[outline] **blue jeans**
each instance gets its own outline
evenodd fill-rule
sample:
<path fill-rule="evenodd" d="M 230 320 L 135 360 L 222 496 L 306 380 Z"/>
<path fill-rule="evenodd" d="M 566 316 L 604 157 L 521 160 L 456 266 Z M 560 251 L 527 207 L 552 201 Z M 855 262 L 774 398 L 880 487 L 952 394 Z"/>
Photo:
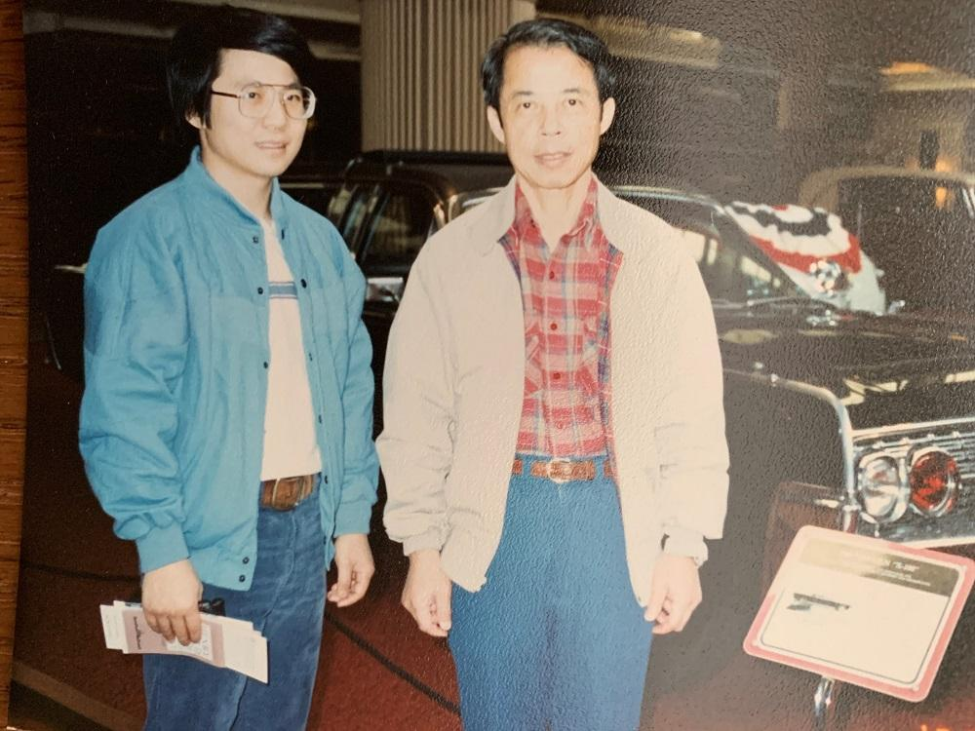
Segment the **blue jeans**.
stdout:
<path fill-rule="evenodd" d="M 528 476 L 529 456 L 522 476 L 512 476 L 501 543 L 489 570 L 486 584 L 475 594 L 454 585 L 452 596 L 452 627 L 448 639 L 457 670 L 462 715 L 465 731 L 628 731 L 638 726 L 653 625 L 645 620 L 632 590 L 626 560 L 620 508 L 614 481 L 604 476 L 600 463 L 597 479 L 558 485 L 546 479 Z"/>
<path fill-rule="evenodd" d="M 325 599 L 324 542 L 317 491 L 290 512 L 260 508 L 258 523 L 258 557 L 252 587 L 244 592 L 204 584 L 204 599 L 224 598 L 226 616 L 250 621 L 268 639 L 268 685 L 230 670 L 216 668 L 190 658 L 147 654 L 143 662 L 147 709 L 146 731 L 225 731 L 273 730 L 294 731 L 305 728 L 318 664 Z"/>

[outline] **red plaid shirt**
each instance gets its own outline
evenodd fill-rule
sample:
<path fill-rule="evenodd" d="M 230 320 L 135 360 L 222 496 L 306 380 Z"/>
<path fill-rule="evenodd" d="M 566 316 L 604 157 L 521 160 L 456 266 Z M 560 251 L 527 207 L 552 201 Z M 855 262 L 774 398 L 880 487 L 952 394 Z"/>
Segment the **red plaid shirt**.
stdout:
<path fill-rule="evenodd" d="M 610 349 L 609 316 L 609 295 L 623 255 L 607 241 L 596 214 L 597 186 L 593 178 L 576 224 L 551 251 L 534 221 L 528 202 L 520 188 L 516 188 L 515 220 L 501 241 L 521 283 L 525 320 L 526 361 L 524 402 L 517 446 L 518 453 L 556 457 L 591 457 L 611 452 L 609 355 Z"/>

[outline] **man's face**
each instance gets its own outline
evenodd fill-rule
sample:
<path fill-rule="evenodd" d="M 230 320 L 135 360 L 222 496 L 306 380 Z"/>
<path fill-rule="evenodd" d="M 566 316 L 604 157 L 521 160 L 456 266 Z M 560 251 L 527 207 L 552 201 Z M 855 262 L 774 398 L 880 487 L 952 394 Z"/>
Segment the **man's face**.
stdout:
<path fill-rule="evenodd" d="M 190 123 L 199 128 L 204 164 L 219 182 L 241 182 L 248 178 L 263 182 L 284 172 L 299 152 L 307 126 L 307 120 L 288 117 L 278 97 L 263 118 L 247 118 L 240 113 L 237 99 L 211 94 L 210 124 L 205 128 L 198 117 L 190 118 Z M 210 87 L 215 91 L 238 94 L 245 85 L 257 82 L 276 85 L 298 84 L 298 78 L 290 65 L 277 57 L 255 51 L 227 49 L 222 52 L 220 73 Z"/>
<path fill-rule="evenodd" d="M 488 108 L 488 121 L 495 136 L 505 145 L 510 161 L 523 182 L 538 190 L 568 189 L 589 170 L 597 152 L 600 136 L 610 127 L 615 111 L 615 101 L 609 98 L 601 105 L 593 69 L 589 64 L 564 46 L 542 47 L 524 46 L 512 50 L 505 58 L 499 110 Z"/>

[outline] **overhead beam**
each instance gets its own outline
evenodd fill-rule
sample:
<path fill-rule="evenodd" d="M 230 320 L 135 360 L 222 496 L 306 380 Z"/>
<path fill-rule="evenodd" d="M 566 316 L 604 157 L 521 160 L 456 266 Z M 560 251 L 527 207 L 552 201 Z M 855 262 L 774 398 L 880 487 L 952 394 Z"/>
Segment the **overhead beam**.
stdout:
<path fill-rule="evenodd" d="M 24 31 L 27 35 L 70 31 L 162 40 L 171 38 L 179 26 L 193 18 L 202 6 L 220 4 L 223 0 L 187 0 L 155 3 L 88 0 L 83 4 L 64 0 L 34 0 L 23 15 Z M 314 56 L 323 60 L 358 61 L 360 40 L 359 15 L 345 6 L 358 4 L 349 0 L 330 0 L 329 7 L 309 2 L 300 5 L 292 0 L 276 0 L 269 2 L 238 0 L 237 6 L 248 6 L 285 15 L 308 41 Z"/>

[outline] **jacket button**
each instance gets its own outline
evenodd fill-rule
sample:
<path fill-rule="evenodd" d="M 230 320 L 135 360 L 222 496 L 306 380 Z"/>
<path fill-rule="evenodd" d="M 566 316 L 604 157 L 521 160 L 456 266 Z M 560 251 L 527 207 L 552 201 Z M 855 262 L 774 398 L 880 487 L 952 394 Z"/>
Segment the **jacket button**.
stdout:
<path fill-rule="evenodd" d="M 256 235 L 255 234 L 252 238 L 252 243 L 257 244 L 259 243 L 259 237 Z"/>
<path fill-rule="evenodd" d="M 246 580 L 246 576 L 244 575 L 240 575 L 239 577 L 239 581 L 240 583 L 244 583 Z"/>
<path fill-rule="evenodd" d="M 242 563 L 246 565 L 247 564 L 249 563 L 249 557 L 245 557 L 242 559 Z"/>
<path fill-rule="evenodd" d="M 309 360 L 312 361 L 314 360 L 313 354 L 311 353 L 309 353 Z"/>
<path fill-rule="evenodd" d="M 303 277 L 300 281 L 301 285 L 303 288 L 307 288 L 307 283 L 305 279 Z"/>
<path fill-rule="evenodd" d="M 318 415 L 318 422 L 319 424 L 323 423 L 323 420 L 321 415 Z"/>
<path fill-rule="evenodd" d="M 269 365 L 270 364 L 266 361 L 264 361 L 263 364 L 264 369 L 268 369 Z"/>
<path fill-rule="evenodd" d="M 257 293 L 261 296 L 264 292 L 264 288 L 262 287 L 258 287 L 257 289 Z"/>

